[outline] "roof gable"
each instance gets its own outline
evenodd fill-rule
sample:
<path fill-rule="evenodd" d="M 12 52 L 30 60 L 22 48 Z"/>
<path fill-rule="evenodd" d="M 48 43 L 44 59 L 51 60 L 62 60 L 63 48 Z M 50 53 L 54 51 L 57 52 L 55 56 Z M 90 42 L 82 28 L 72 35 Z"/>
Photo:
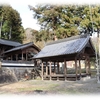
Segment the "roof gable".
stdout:
<path fill-rule="evenodd" d="M 3 53 L 7 53 L 18 50 L 21 50 L 30 46 L 33 46 L 33 44 L 36 49 L 36 46 L 32 43 L 34 42 L 30 42 L 30 43 L 23 44 L 14 48 L 9 50 Z M 37 46 L 38 51 L 40 51 L 38 47 Z"/>
<path fill-rule="evenodd" d="M 80 36 L 76 36 L 69 38 L 59 40 L 48 44 L 34 57 L 36 58 L 40 58 L 51 57 L 55 56 L 64 55 L 72 54 L 80 52 L 86 45 L 88 42 L 90 38 L 90 37 L 86 35 L 82 35 Z"/>

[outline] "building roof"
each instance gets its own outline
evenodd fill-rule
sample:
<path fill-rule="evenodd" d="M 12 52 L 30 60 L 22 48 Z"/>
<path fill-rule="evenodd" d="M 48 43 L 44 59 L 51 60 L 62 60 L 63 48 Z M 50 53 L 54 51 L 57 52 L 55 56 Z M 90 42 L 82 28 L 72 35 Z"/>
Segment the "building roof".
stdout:
<path fill-rule="evenodd" d="M 0 39 L 0 44 L 11 46 L 15 46 L 14 47 L 21 45 L 21 43 L 9 40 L 4 39 Z"/>
<path fill-rule="evenodd" d="M 88 42 L 90 38 L 90 36 L 84 35 L 77 35 L 79 36 L 75 36 L 68 38 L 63 39 L 53 42 L 49 43 L 34 57 L 32 58 L 39 59 L 49 57 L 51 57 L 63 55 L 67 55 L 74 54 L 79 52 L 85 47 Z"/>
<path fill-rule="evenodd" d="M 30 46 L 33 46 L 33 42 L 29 42 L 31 43 L 23 44 L 21 45 L 9 50 L 3 53 L 8 53 L 14 51 L 21 50 Z M 34 45 L 37 49 L 39 48 Z M 40 51 L 39 49 L 38 51 Z"/>

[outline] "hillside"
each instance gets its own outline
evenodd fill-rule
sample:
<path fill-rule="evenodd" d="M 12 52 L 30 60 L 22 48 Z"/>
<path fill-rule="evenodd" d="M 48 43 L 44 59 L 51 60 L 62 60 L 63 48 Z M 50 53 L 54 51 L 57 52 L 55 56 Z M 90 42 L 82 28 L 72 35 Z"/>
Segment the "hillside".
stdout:
<path fill-rule="evenodd" d="M 25 28 L 25 34 L 24 32 L 25 39 L 24 37 L 23 43 L 26 43 L 34 41 L 33 40 L 32 29 L 31 28 L 27 28 L 26 30 Z"/>
<path fill-rule="evenodd" d="M 26 28 L 25 30 L 24 37 L 23 44 L 30 42 L 35 42 L 33 43 L 41 49 L 45 46 L 45 42 L 43 41 L 37 41 L 37 43 L 35 38 L 36 34 L 38 31 L 31 28 Z"/>

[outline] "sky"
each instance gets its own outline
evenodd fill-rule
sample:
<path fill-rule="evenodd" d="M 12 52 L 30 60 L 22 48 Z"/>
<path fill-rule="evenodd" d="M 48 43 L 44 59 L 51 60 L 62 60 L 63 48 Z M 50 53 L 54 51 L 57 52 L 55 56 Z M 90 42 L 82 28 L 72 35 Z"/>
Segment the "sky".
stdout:
<path fill-rule="evenodd" d="M 27 28 L 32 28 L 38 30 L 40 29 L 39 25 L 37 24 L 37 20 L 33 18 L 33 11 L 29 9 L 28 5 L 26 4 L 21 5 L 19 4 L 20 5 L 13 4 L 11 3 L 12 8 L 16 9 L 20 14 L 20 16 L 22 20 L 22 24 L 25 30 Z M 35 4 L 31 5 L 34 6 L 34 5 Z"/>
<path fill-rule="evenodd" d="M 22 26 L 25 28 L 23 29 L 30 28 L 38 30 L 40 29 L 40 27 L 37 23 L 37 20 L 33 18 L 33 12 L 29 9 L 28 5 L 30 5 L 35 6 L 36 4 L 37 3 L 28 2 L 22 3 L 24 2 L 20 2 L 20 0 L 7 0 L 4 2 L 1 3 L 6 3 L 11 5 L 13 9 L 17 10 L 19 13 L 22 20 Z M 31 0 L 27 0 L 29 1 Z"/>
<path fill-rule="evenodd" d="M 38 30 L 40 29 L 40 27 L 37 23 L 37 20 L 33 18 L 33 12 L 31 11 L 30 10 L 28 6 L 28 5 L 35 6 L 37 4 L 42 3 L 46 3 L 61 4 L 66 4 L 64 3 L 69 4 L 73 4 L 71 3 L 76 4 L 74 3 L 79 4 L 89 4 L 90 2 L 91 1 L 91 3 L 98 3 L 99 2 L 100 4 L 100 1 L 99 0 L 0 0 L 0 3 L 7 3 L 11 5 L 13 9 L 16 9 L 19 13 L 22 20 L 22 26 L 25 28 L 23 29 L 30 28 Z"/>

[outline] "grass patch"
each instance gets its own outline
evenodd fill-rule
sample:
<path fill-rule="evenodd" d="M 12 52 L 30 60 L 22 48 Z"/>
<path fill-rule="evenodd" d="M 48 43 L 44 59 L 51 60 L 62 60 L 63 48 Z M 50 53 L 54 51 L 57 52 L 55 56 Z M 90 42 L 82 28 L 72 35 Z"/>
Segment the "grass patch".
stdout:
<path fill-rule="evenodd" d="M 72 95 L 78 95 L 76 94 L 80 95 L 85 94 L 83 90 L 83 89 L 70 88 L 66 88 L 68 89 L 62 89 L 58 90 L 59 92 L 59 94 L 62 94 L 69 95 L 67 94 Z M 85 90 L 85 92 L 86 92 L 86 91 Z"/>
<path fill-rule="evenodd" d="M 47 84 L 43 85 L 42 83 L 42 86 L 39 82 L 38 84 L 33 85 L 29 87 L 19 88 L 18 87 L 18 92 L 33 91 L 38 90 L 46 91 L 50 91 L 53 90 L 60 85 L 56 84 Z"/>
<path fill-rule="evenodd" d="M 29 87 L 31 88 L 27 87 L 29 88 L 20 88 L 19 87 L 18 92 L 24 92 L 28 91 L 41 90 L 46 90 L 46 88 L 42 87 L 36 87 L 38 88 L 34 87 Z"/>

